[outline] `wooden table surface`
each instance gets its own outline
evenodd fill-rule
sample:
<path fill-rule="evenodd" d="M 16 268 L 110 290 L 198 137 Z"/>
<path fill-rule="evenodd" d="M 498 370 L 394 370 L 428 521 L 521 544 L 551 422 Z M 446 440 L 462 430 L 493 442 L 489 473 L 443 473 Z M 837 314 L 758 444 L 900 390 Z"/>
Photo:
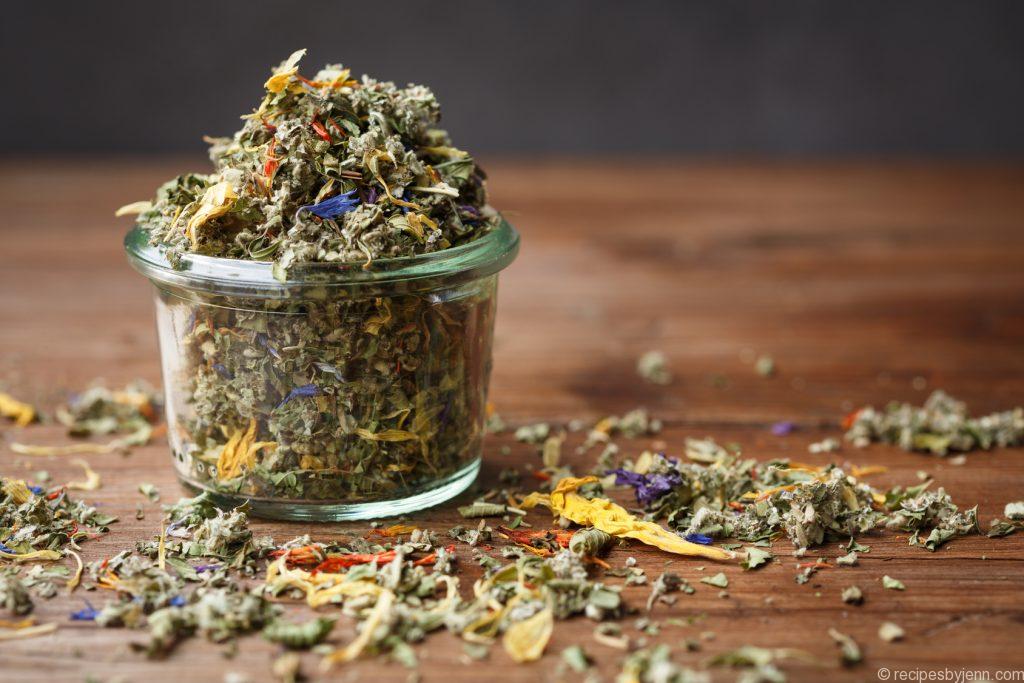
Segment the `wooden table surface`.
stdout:
<path fill-rule="evenodd" d="M 840 433 L 838 421 L 850 408 L 897 399 L 921 402 L 932 388 L 943 387 L 982 413 L 1024 403 L 1024 168 L 994 165 L 854 164 L 687 164 L 631 162 L 490 163 L 493 201 L 523 233 L 521 256 L 502 276 L 491 400 L 513 426 L 537 420 L 595 419 L 643 404 L 667 424 L 661 438 L 677 454 L 686 435 L 740 443 L 749 456 L 889 466 L 874 485 L 914 484 L 923 469 L 965 506 L 977 505 L 984 526 L 1010 501 L 1024 498 L 1022 449 L 973 453 L 961 464 L 881 446 L 808 456 L 807 443 Z M 877 533 L 857 568 L 824 570 L 800 586 L 788 543 L 775 543 L 776 562 L 754 573 L 728 565 L 729 598 L 699 583 L 702 563 L 635 546 L 614 550 L 609 559 L 617 567 L 632 554 L 654 579 L 667 565 L 699 587 L 672 607 L 657 605 L 652 618 L 698 617 L 692 626 L 666 625 L 650 642 L 674 643 L 712 631 L 698 652 L 677 652 L 677 661 L 696 667 L 716 653 L 745 644 L 806 649 L 824 664 L 782 663 L 791 680 L 877 680 L 878 670 L 1024 670 L 1024 534 L 994 541 L 981 536 L 955 540 L 934 554 L 907 545 L 906 534 Z M 160 382 L 150 287 L 127 266 L 119 244 L 128 222 L 112 218 L 114 207 L 149 196 L 157 183 L 181 170 L 206 167 L 202 159 L 107 161 L 87 159 L 0 163 L 0 385 L 48 409 L 98 376 L 115 385 L 137 377 Z M 129 648 L 146 633 L 68 621 L 68 612 L 81 606 L 83 591 L 37 603 L 36 618 L 61 624 L 55 635 L 0 644 L 0 679 L 14 681 L 157 680 L 220 681 L 231 671 L 253 681 L 267 680 L 277 649 L 255 636 L 242 639 L 236 657 L 225 657 L 226 648 L 193 638 L 162 663 L 149 662 Z M 167 501 L 179 496 L 165 444 L 158 441 L 129 455 L 89 456 L 105 484 L 87 497 L 121 518 L 106 538 L 83 544 L 86 561 L 107 557 L 159 531 L 159 505 L 146 503 L 146 519 L 135 520 L 139 482 L 153 482 Z M 497 646 L 488 661 L 467 663 L 456 638 L 441 632 L 416 648 L 424 681 L 556 681 L 560 651 L 578 643 L 597 661 L 602 680 L 612 680 L 623 654 L 593 641 L 593 621 L 558 622 L 546 655 L 539 663 L 516 667 Z M 502 467 L 538 465 L 536 451 L 506 434 L 488 438 L 481 486 L 493 485 Z M 409 671 L 371 658 L 319 675 L 316 656 L 306 654 L 303 668 L 316 679 L 405 681 Z M 322 540 L 367 532 L 367 523 L 318 525 L 256 521 L 253 528 L 283 541 L 306 531 Z M 64 459 L 22 458 L 0 443 L 0 471 L 10 475 L 45 468 L 60 482 L 81 474 Z M 636 357 L 651 348 L 665 351 L 676 379 L 668 388 L 645 384 L 635 376 Z M 840 670 L 829 627 L 853 635 L 866 653 L 862 666 Z M 40 424 L 21 430 L 5 425 L 1 440 L 66 443 L 60 427 Z M 415 524 L 443 532 L 460 520 L 452 503 L 414 516 Z M 875 635 L 883 620 L 894 620 L 908 632 L 903 642 L 887 644 Z M 753 371 L 750 356 L 774 356 L 779 374 L 767 380 Z M 460 546 L 464 592 L 479 574 L 467 547 Z M 839 592 L 852 583 L 865 589 L 864 606 L 844 606 Z M 776 420 L 794 420 L 801 428 L 789 437 L 774 437 L 768 428 Z M 649 587 L 629 587 L 623 591 L 630 605 L 643 608 Z M 343 620 L 331 637 L 336 644 L 353 638 L 352 622 Z M 904 581 L 906 592 L 882 590 L 883 573 Z M 621 442 L 625 454 L 637 454 L 650 441 Z M 842 552 L 832 544 L 809 555 L 834 558 Z M 623 623 L 628 634 L 639 637 L 633 616 Z M 736 672 L 716 670 L 715 680 L 734 680 Z"/>

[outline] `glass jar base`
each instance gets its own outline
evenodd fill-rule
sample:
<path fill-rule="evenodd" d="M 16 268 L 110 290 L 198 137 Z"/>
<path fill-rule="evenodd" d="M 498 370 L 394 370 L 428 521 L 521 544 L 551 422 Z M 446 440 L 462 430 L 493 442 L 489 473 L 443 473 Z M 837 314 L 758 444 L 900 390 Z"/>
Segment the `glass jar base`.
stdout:
<path fill-rule="evenodd" d="M 411 496 L 389 500 L 352 503 L 320 503 L 251 497 L 226 493 L 205 488 L 193 481 L 179 476 L 182 485 L 194 493 L 207 492 L 219 507 L 230 509 L 248 503 L 250 507 L 249 516 L 261 518 L 296 521 L 335 522 L 385 518 L 420 511 L 447 501 L 465 491 L 476 479 L 480 469 L 479 458 L 440 482 L 433 488 Z"/>

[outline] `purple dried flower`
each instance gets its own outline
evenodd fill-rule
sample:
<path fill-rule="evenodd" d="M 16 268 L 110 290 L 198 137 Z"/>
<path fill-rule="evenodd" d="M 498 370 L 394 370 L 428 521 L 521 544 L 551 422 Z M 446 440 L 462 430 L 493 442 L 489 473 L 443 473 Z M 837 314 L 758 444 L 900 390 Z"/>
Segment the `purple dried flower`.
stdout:
<path fill-rule="evenodd" d="M 681 483 L 681 476 L 677 473 L 645 475 L 620 468 L 607 473 L 616 475 L 616 485 L 628 485 L 634 488 L 637 501 L 646 506 L 651 505 L 654 501 L 670 492 Z"/>
<path fill-rule="evenodd" d="M 212 367 L 219 375 L 226 379 L 230 380 L 234 378 L 233 374 L 226 368 L 226 366 L 220 363 L 214 363 Z"/>
<path fill-rule="evenodd" d="M 222 566 L 218 564 L 205 564 L 195 566 L 194 569 L 197 573 L 202 573 L 218 569 Z"/>
<path fill-rule="evenodd" d="M 306 210 L 315 215 L 323 219 L 332 219 L 354 210 L 359 203 L 359 199 L 353 196 L 356 190 L 337 195 L 316 204 L 303 206 L 296 212 L 296 217 L 301 211 Z"/>
<path fill-rule="evenodd" d="M 293 388 L 277 407 L 279 408 L 296 398 L 304 398 L 318 396 L 323 392 L 314 384 L 308 384 L 299 387 Z"/>
<path fill-rule="evenodd" d="M 376 187 L 372 186 L 367 190 L 366 204 L 375 204 L 378 197 L 378 192 Z"/>
<path fill-rule="evenodd" d="M 785 436 L 793 432 L 797 429 L 797 425 L 793 422 L 789 421 L 781 421 L 772 425 L 771 430 L 772 434 L 779 436 Z"/>
<path fill-rule="evenodd" d="M 706 535 L 697 533 L 690 533 L 685 535 L 685 540 L 689 542 L 704 545 L 709 545 L 713 542 L 712 538 Z"/>

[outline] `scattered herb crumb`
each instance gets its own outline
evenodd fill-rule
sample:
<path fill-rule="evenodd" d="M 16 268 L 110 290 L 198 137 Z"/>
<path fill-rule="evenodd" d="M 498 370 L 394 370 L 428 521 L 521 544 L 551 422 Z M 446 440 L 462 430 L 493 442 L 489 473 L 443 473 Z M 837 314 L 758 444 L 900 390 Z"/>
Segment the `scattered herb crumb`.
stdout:
<path fill-rule="evenodd" d="M 700 582 L 706 584 L 723 589 L 728 587 L 729 581 L 724 572 L 720 572 L 712 576 L 701 578 Z"/>
<path fill-rule="evenodd" d="M 905 590 L 905 585 L 900 581 L 885 574 L 882 578 L 882 584 L 885 589 L 903 591 Z"/>
<path fill-rule="evenodd" d="M 639 376 L 649 383 L 659 385 L 667 385 L 671 383 L 672 379 L 672 375 L 668 367 L 667 360 L 664 354 L 660 351 L 648 351 L 641 356 L 637 362 L 637 372 Z"/>
<path fill-rule="evenodd" d="M 860 648 L 853 638 L 830 627 L 828 633 L 840 648 L 840 657 L 841 663 L 845 666 L 854 666 L 861 662 L 863 657 Z"/>
<path fill-rule="evenodd" d="M 160 498 L 160 493 L 156 486 L 150 483 L 141 483 L 138 488 L 139 492 L 147 498 L 151 502 L 157 502 Z"/>
<path fill-rule="evenodd" d="M 841 596 L 844 603 L 856 605 L 862 604 L 864 600 L 863 592 L 858 586 L 853 585 L 844 589 Z"/>
<path fill-rule="evenodd" d="M 755 370 L 758 375 L 764 378 L 770 378 L 776 374 L 776 365 L 773 357 L 767 355 L 763 355 L 758 357 L 755 363 Z"/>
<path fill-rule="evenodd" d="M 881 624 L 878 631 L 878 635 L 880 639 L 886 642 L 892 642 L 902 640 L 905 635 L 904 629 L 898 625 L 892 622 L 886 621 Z"/>

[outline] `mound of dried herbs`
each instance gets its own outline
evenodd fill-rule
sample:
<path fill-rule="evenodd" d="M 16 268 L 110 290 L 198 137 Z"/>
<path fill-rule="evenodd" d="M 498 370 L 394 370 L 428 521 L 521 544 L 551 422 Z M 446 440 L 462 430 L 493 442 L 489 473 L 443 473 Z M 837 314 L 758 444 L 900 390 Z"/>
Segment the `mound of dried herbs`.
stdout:
<path fill-rule="evenodd" d="M 695 542 L 709 542 L 715 538 L 734 538 L 749 542 L 766 542 L 781 532 L 786 534 L 798 551 L 832 540 L 857 536 L 882 526 L 912 532 L 911 543 L 933 550 L 954 537 L 980 533 L 975 508 L 961 512 L 944 490 L 926 491 L 931 482 L 912 487 L 881 492 L 834 465 L 815 467 L 779 460 L 763 462 L 742 457 L 710 440 L 687 439 L 686 461 L 647 452 L 635 461 L 610 472 L 616 483 L 633 487 L 638 502 L 655 518 L 665 518 L 670 526 Z"/>
<path fill-rule="evenodd" d="M 1024 408 L 1020 407 L 979 417 L 970 417 L 965 404 L 938 389 L 931 394 L 921 408 L 905 403 L 891 402 L 883 411 L 867 406 L 848 416 L 846 439 L 863 448 L 874 441 L 894 444 L 907 451 L 922 451 L 945 457 L 950 452 L 965 452 L 996 447 L 1018 446 L 1024 444 Z"/>
<path fill-rule="evenodd" d="M 232 137 L 209 139 L 213 173 L 187 173 L 160 186 L 155 201 L 125 207 L 125 213 L 139 212 L 139 224 L 148 231 L 154 244 L 164 245 L 173 262 L 187 252 L 246 260 L 271 260 L 282 279 L 294 264 L 317 262 L 371 263 L 377 259 L 429 253 L 474 240 L 496 225 L 496 214 L 487 206 L 483 173 L 467 153 L 452 146 L 446 132 L 440 128 L 440 107 L 433 93 L 421 84 L 402 87 L 365 76 L 359 81 L 340 65 L 327 65 L 309 79 L 300 74 L 297 66 L 305 51 L 299 50 L 277 68 L 265 84 L 264 99 Z"/>
<path fill-rule="evenodd" d="M 186 430 L 170 434 L 183 476 L 200 487 L 249 497 L 344 502 L 396 498 L 464 469 L 479 453 L 494 293 L 493 279 L 445 290 L 431 290 L 429 282 L 369 296 L 330 294 L 314 285 L 319 276 L 309 265 L 373 270 L 381 260 L 421 255 L 469 243 L 492 231 L 500 219 L 487 204 L 484 175 L 471 156 L 453 146 L 440 124 L 440 108 L 431 90 L 419 85 L 400 86 L 366 77 L 356 80 L 341 65 L 328 65 L 309 78 L 299 73 L 300 50 L 273 71 L 261 102 L 233 136 L 211 140 L 212 173 L 182 175 L 162 185 L 155 200 L 125 207 L 122 213 L 138 213 L 138 224 L 174 265 L 191 254 L 267 262 L 278 280 L 309 284 L 280 299 L 203 295 L 193 291 L 160 292 L 184 366 L 167 380 Z"/>

